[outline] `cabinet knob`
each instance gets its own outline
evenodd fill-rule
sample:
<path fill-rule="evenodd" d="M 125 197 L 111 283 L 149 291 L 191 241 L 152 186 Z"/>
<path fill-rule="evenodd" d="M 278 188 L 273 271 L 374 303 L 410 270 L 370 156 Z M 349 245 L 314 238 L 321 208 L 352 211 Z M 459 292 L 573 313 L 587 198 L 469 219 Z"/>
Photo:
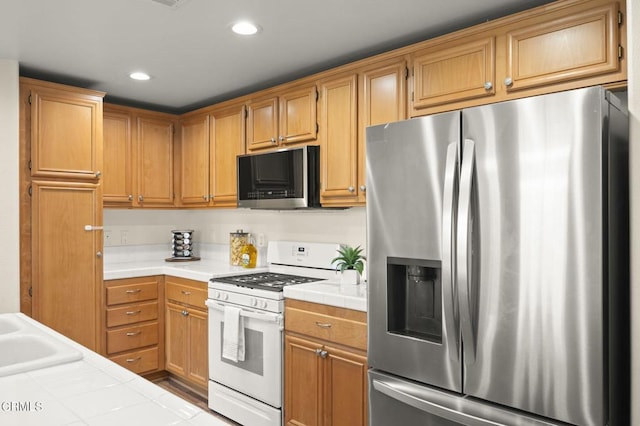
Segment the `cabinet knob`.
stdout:
<path fill-rule="evenodd" d="M 209 196 L 207 195 L 203 195 L 203 199 L 206 201 L 210 200 L 209 199 Z"/>
<path fill-rule="evenodd" d="M 189 312 L 185 310 L 184 310 L 180 313 L 184 316 L 188 316 L 189 314 Z"/>
<path fill-rule="evenodd" d="M 271 139 L 272 144 L 276 144 L 277 142 L 275 138 L 273 136 Z"/>
<path fill-rule="evenodd" d="M 326 358 L 328 354 L 328 352 L 324 350 L 320 352 L 320 356 L 323 358 Z"/>
<path fill-rule="evenodd" d="M 95 173 L 95 177 L 98 178 L 102 177 L 101 176 L 101 172 L 100 171 L 96 171 Z"/>
<path fill-rule="evenodd" d="M 133 195 L 130 194 L 128 197 L 129 202 L 130 201 L 133 201 Z"/>
<path fill-rule="evenodd" d="M 360 191 L 365 192 L 366 192 L 366 185 L 360 185 Z"/>
<path fill-rule="evenodd" d="M 349 192 L 353 193 L 355 192 L 355 188 L 354 186 L 350 186 L 347 188 Z"/>
<path fill-rule="evenodd" d="M 101 258 L 102 258 L 102 254 L 103 255 L 101 251 L 99 251 L 96 253 L 96 257 Z"/>
<path fill-rule="evenodd" d="M 505 86 L 509 87 L 512 86 L 513 82 L 512 78 L 510 77 L 506 77 L 504 81 Z"/>
<path fill-rule="evenodd" d="M 141 202 L 145 201 L 144 200 L 144 199 L 143 195 L 139 195 L 138 197 L 138 201 Z"/>
<path fill-rule="evenodd" d="M 322 349 L 321 348 L 317 348 L 315 351 L 315 353 L 317 356 L 321 356 L 320 355 L 322 351 Z"/>
<path fill-rule="evenodd" d="M 279 141 L 281 142 L 285 141 L 285 137 L 281 135 L 279 137 Z"/>
<path fill-rule="evenodd" d="M 484 89 L 486 90 L 490 90 L 494 87 L 493 86 L 492 82 L 489 81 L 484 83 Z"/>

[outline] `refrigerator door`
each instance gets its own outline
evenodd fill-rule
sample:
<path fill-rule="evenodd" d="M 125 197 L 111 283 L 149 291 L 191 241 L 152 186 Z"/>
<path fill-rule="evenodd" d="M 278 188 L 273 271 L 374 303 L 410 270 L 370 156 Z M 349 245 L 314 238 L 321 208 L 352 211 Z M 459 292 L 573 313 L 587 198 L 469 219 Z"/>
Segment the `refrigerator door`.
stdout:
<path fill-rule="evenodd" d="M 382 370 L 447 389 L 461 391 L 460 331 L 457 322 L 457 301 L 453 266 L 455 219 L 460 131 L 460 112 L 454 112 L 367 128 L 367 192 L 369 317 L 368 321 L 369 365 Z"/>
<path fill-rule="evenodd" d="M 574 424 L 587 425 L 605 425 L 607 417 L 605 402 L 606 379 L 604 348 L 605 310 L 603 202 L 605 198 L 603 162 L 603 89 L 593 88 L 525 99 L 470 109 L 463 111 L 463 157 L 461 169 L 458 227 L 458 285 L 460 289 L 460 310 L 465 362 L 464 393 L 490 401 Z"/>

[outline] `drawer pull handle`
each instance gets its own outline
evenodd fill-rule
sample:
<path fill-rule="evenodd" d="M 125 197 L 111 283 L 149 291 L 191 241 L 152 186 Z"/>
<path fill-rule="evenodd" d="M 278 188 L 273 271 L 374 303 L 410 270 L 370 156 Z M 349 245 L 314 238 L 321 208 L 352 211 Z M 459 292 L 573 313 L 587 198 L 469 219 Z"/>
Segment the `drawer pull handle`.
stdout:
<path fill-rule="evenodd" d="M 142 310 L 139 310 L 135 311 L 128 311 L 127 310 L 126 315 L 136 315 L 142 312 L 140 311 Z"/>
<path fill-rule="evenodd" d="M 331 328 L 332 326 L 332 324 L 330 323 L 323 323 L 316 321 L 315 323 L 318 327 L 325 328 Z"/>
<path fill-rule="evenodd" d="M 131 363 L 136 362 L 142 359 L 140 358 L 142 357 L 137 357 L 135 358 L 127 358 L 126 361 L 127 363 Z"/>
<path fill-rule="evenodd" d="M 191 293 L 192 292 L 188 291 L 181 290 L 181 293 L 184 295 L 191 295 Z"/>
<path fill-rule="evenodd" d="M 141 289 L 134 289 L 132 290 L 126 290 L 126 293 L 129 294 L 137 293 L 141 292 Z"/>
<path fill-rule="evenodd" d="M 127 332 L 126 335 L 127 336 L 131 337 L 134 336 L 141 334 L 141 331 L 138 331 L 134 332 Z"/>

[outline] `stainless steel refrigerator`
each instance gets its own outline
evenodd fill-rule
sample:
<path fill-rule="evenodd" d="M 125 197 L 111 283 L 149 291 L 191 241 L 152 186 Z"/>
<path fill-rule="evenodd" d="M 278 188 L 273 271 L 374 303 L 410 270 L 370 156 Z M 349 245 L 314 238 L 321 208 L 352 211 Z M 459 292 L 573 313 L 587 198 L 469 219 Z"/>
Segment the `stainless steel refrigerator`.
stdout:
<path fill-rule="evenodd" d="M 628 122 L 626 110 L 615 96 L 599 86 L 483 106 L 367 128 L 367 202 L 369 302 L 368 308 L 369 410 L 370 425 L 538 425 L 543 424 L 628 425 L 629 366 L 628 147 Z"/>

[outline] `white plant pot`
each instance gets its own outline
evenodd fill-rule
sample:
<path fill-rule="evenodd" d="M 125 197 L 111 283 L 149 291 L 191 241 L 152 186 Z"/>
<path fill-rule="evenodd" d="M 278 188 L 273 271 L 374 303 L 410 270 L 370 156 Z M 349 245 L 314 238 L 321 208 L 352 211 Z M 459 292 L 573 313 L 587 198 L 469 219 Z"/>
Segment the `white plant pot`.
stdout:
<path fill-rule="evenodd" d="M 341 285 L 356 285 L 360 284 L 360 275 L 358 271 L 354 269 L 347 269 L 341 272 L 341 279 L 340 281 Z"/>

